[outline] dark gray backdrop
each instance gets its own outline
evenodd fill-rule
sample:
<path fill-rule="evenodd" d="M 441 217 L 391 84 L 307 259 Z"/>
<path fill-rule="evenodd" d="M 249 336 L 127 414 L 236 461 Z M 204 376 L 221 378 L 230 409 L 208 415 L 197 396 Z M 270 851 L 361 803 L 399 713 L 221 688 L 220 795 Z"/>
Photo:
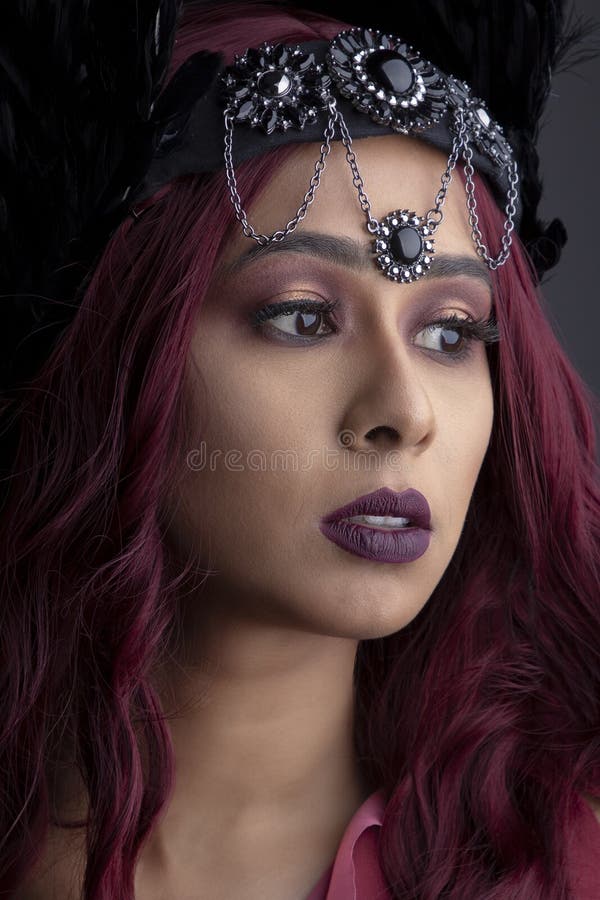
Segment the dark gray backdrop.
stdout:
<path fill-rule="evenodd" d="M 598 340 L 600 325 L 599 279 L 600 245 L 596 246 L 596 225 L 600 212 L 600 101 L 600 57 L 577 67 L 576 72 L 564 73 L 555 77 L 541 132 L 540 152 L 545 188 L 541 211 L 545 219 L 562 218 L 568 231 L 569 239 L 558 266 L 547 273 L 543 282 L 543 290 L 556 333 L 585 381 L 600 399 L 600 344 Z M 597 0 L 575 0 L 574 9 L 588 18 L 600 20 L 600 7 Z M 598 32 L 593 42 L 600 47 Z"/>

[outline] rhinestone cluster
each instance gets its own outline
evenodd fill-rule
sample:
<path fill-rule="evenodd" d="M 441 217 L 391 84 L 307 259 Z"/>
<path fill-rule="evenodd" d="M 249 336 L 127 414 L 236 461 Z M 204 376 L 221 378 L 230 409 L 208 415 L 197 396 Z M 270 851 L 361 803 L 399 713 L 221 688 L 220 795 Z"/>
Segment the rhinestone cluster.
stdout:
<path fill-rule="evenodd" d="M 418 279 L 430 268 L 434 252 L 434 240 L 429 226 L 413 211 L 404 209 L 393 211 L 380 222 L 374 243 L 374 249 L 377 263 L 388 278 L 404 283 L 409 283 Z"/>
<path fill-rule="evenodd" d="M 268 134 L 314 123 L 320 111 L 333 102 L 332 87 L 334 82 L 339 93 L 351 101 L 354 107 L 370 116 L 376 122 L 404 134 L 425 130 L 441 119 L 447 111 L 464 110 L 469 138 L 481 152 L 502 168 L 510 166 L 512 151 L 501 126 L 493 120 L 484 102 L 474 96 L 466 82 L 445 74 L 401 38 L 364 27 L 343 31 L 330 42 L 325 64 L 316 63 L 314 54 L 295 47 L 265 42 L 258 48 L 250 48 L 223 72 L 222 79 L 225 101 L 236 122 L 258 127 Z"/>
<path fill-rule="evenodd" d="M 373 251 L 377 265 L 386 277 L 405 284 L 415 281 L 430 269 L 434 254 L 434 236 L 443 218 L 442 209 L 453 170 L 462 152 L 466 163 L 468 204 L 474 240 L 491 267 L 501 266 L 509 254 L 518 178 L 511 148 L 501 127 L 492 118 L 484 102 L 473 95 L 468 84 L 440 70 L 401 38 L 373 29 L 358 27 L 342 31 L 329 43 L 324 64 L 316 63 L 315 54 L 297 47 L 266 43 L 235 57 L 235 65 L 227 67 L 221 77 L 226 106 L 225 117 L 226 127 L 225 158 L 232 201 L 246 233 L 263 242 L 282 238 L 299 223 L 314 195 L 338 122 L 362 208 L 367 216 L 367 228 L 373 236 Z M 352 141 L 335 97 L 341 95 L 377 123 L 403 134 L 423 132 L 445 118 L 453 137 L 453 147 L 433 206 L 423 217 L 408 209 L 395 210 L 379 221 L 372 214 L 352 148 Z M 235 184 L 232 159 L 233 122 L 261 128 L 266 134 L 312 124 L 325 108 L 329 116 L 320 158 L 303 205 L 284 230 L 270 236 L 258 235 L 248 225 Z M 507 173 L 510 185 L 502 253 L 495 260 L 489 257 L 478 228 L 472 178 L 472 145 Z"/>
<path fill-rule="evenodd" d="M 439 120 L 447 108 L 445 77 L 433 64 L 423 58 L 407 43 L 396 37 L 366 28 L 357 28 L 340 33 L 331 42 L 327 57 L 329 69 L 340 93 L 351 101 L 356 108 L 369 114 L 374 121 L 389 126 L 395 131 L 407 134 L 427 128 Z"/>
<path fill-rule="evenodd" d="M 497 165 L 501 168 L 505 168 L 509 166 L 513 157 L 512 150 L 504 134 L 502 127 L 493 120 L 484 102 L 473 95 L 470 88 L 466 83 L 451 76 L 447 76 L 448 94 L 448 101 L 449 107 L 454 110 L 460 107 L 464 110 L 469 137 L 481 152 L 486 155 Z"/>
<path fill-rule="evenodd" d="M 236 122 L 245 123 L 261 128 L 267 135 L 276 130 L 285 131 L 291 127 L 302 129 L 306 124 L 315 122 L 319 111 L 327 106 L 330 96 L 331 78 L 322 65 L 315 62 L 314 54 L 304 52 L 298 45 L 294 48 L 278 44 L 263 43 L 259 48 L 250 48 L 241 56 L 235 56 L 235 64 L 226 68 L 222 77 L 224 95 Z"/>

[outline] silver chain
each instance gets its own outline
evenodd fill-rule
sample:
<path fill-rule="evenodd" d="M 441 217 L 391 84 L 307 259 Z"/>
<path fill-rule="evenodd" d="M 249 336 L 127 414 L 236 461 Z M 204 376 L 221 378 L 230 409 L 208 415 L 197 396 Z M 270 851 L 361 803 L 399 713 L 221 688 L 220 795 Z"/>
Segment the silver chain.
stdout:
<path fill-rule="evenodd" d="M 478 253 L 486 262 L 490 269 L 495 270 L 506 262 L 510 254 L 514 228 L 514 219 L 516 212 L 515 202 L 518 195 L 517 188 L 519 179 L 516 162 L 512 159 L 509 166 L 509 188 L 505 210 L 506 215 L 501 242 L 502 250 L 496 258 L 491 257 L 488 249 L 484 243 L 479 224 L 473 177 L 475 171 L 472 164 L 473 152 L 467 141 L 463 149 L 463 154 L 465 161 L 467 204 L 473 240 L 476 244 Z"/>
<path fill-rule="evenodd" d="M 353 183 L 357 190 L 361 207 L 365 213 L 368 221 L 367 228 L 370 233 L 376 233 L 379 228 L 379 222 L 371 213 L 371 205 L 364 189 L 364 183 L 359 172 L 355 154 L 352 149 L 352 140 L 349 133 L 344 119 L 340 111 L 336 109 L 336 118 L 339 124 L 342 137 L 342 141 L 346 149 L 346 158 L 349 164 L 353 174 Z"/>
<path fill-rule="evenodd" d="M 237 219 L 242 225 L 243 233 L 261 245 L 282 241 L 289 233 L 293 232 L 304 217 L 319 185 L 335 132 L 335 123 L 339 123 L 341 138 L 346 150 L 346 157 L 353 175 L 353 183 L 357 191 L 361 207 L 367 218 L 367 228 L 371 234 L 378 232 L 381 223 L 371 214 L 371 207 L 352 147 L 352 140 L 342 114 L 337 108 L 335 98 L 331 98 L 328 104 L 329 116 L 315 169 L 303 201 L 296 214 L 283 229 L 268 235 L 257 233 L 249 223 L 239 195 L 233 164 L 233 128 L 234 116 L 230 108 L 225 111 L 225 144 L 224 155 L 227 183 Z M 504 264 L 510 255 L 516 210 L 515 202 L 518 196 L 517 190 L 519 178 L 515 160 L 511 161 L 509 168 L 509 188 L 501 251 L 497 258 L 492 258 L 484 242 L 479 225 L 473 178 L 475 171 L 472 164 L 473 152 L 468 142 L 467 127 L 462 109 L 458 108 L 455 113 L 458 124 L 458 130 L 453 142 L 453 148 L 441 180 L 441 186 L 435 198 L 434 205 L 423 218 L 431 234 L 436 232 L 444 217 L 442 210 L 455 166 L 462 151 L 465 162 L 467 204 L 473 239 L 477 247 L 477 251 L 492 270 Z"/>
<path fill-rule="evenodd" d="M 444 217 L 441 208 L 445 202 L 447 191 L 452 179 L 452 173 L 457 163 L 463 145 L 466 132 L 466 125 L 462 110 L 457 110 L 457 116 L 459 123 L 458 134 L 454 137 L 453 148 L 446 169 L 441 178 L 441 186 L 435 199 L 434 205 L 423 218 L 426 222 L 432 235 L 436 232 Z M 363 210 L 366 214 L 368 222 L 367 227 L 370 233 L 377 233 L 381 223 L 371 214 L 371 205 L 364 189 L 364 183 L 359 171 L 355 154 L 352 149 L 352 140 L 341 112 L 338 109 L 336 118 L 339 124 L 343 142 L 346 149 L 346 157 L 353 174 L 353 183 L 357 190 L 360 203 Z"/>
<path fill-rule="evenodd" d="M 434 205 L 426 214 L 426 222 L 432 234 L 436 232 L 444 217 L 444 215 L 441 209 L 446 199 L 448 189 L 452 180 L 452 173 L 457 163 L 461 151 L 466 144 L 465 139 L 467 130 L 467 126 L 464 119 L 463 110 L 459 108 L 456 111 L 456 118 L 458 121 L 458 131 L 453 140 L 453 148 L 446 169 L 442 175 L 441 182 L 441 186 L 435 198 Z M 436 220 L 434 216 L 438 217 Z"/>
<path fill-rule="evenodd" d="M 316 190 L 320 183 L 321 175 L 325 167 L 325 161 L 331 149 L 331 141 L 334 136 L 337 113 L 335 99 L 328 104 L 329 116 L 327 125 L 324 132 L 319 158 L 315 165 L 315 170 L 302 203 L 293 219 L 289 221 L 283 230 L 279 230 L 270 235 L 257 233 L 249 223 L 238 191 L 232 158 L 233 148 L 233 127 L 234 116 L 229 108 L 225 112 L 225 147 L 224 154 L 226 174 L 231 200 L 235 210 L 236 217 L 242 226 L 244 234 L 263 246 L 275 242 L 281 241 L 290 233 L 294 231 L 299 223 L 306 215 L 309 205 L 313 202 Z"/>

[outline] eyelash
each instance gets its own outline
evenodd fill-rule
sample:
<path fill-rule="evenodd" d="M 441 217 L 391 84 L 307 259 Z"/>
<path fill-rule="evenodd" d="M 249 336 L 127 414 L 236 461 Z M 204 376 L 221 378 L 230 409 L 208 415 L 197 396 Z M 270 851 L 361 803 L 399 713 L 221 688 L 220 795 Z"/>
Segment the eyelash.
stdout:
<path fill-rule="evenodd" d="M 462 350 L 455 353 L 446 353 L 425 348 L 448 358 L 452 361 L 465 361 L 473 351 L 475 341 L 481 341 L 485 344 L 491 344 L 499 341 L 500 335 L 496 320 L 493 312 L 488 319 L 475 320 L 462 318 L 453 313 L 447 316 L 442 316 L 434 321 L 425 324 L 418 330 L 432 333 L 439 328 L 456 331 L 466 342 Z M 251 318 L 252 327 L 261 330 L 264 324 L 271 319 L 284 315 L 299 312 L 320 314 L 324 316 L 333 312 L 340 301 L 315 301 L 308 299 L 295 299 L 273 304 L 269 304 L 252 313 Z M 330 334 L 306 338 L 290 336 L 283 338 L 295 343 L 313 343 L 335 332 L 335 328 Z"/>

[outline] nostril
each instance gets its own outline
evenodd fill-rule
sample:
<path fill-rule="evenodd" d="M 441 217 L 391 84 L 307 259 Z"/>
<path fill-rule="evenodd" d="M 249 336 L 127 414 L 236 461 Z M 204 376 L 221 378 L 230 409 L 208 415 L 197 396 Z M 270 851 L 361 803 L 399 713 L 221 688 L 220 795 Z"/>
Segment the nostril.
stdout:
<path fill-rule="evenodd" d="M 377 436 L 381 432 L 395 441 L 399 436 L 397 431 L 395 428 L 388 426 L 377 426 L 366 433 L 365 437 L 369 440 Z"/>

